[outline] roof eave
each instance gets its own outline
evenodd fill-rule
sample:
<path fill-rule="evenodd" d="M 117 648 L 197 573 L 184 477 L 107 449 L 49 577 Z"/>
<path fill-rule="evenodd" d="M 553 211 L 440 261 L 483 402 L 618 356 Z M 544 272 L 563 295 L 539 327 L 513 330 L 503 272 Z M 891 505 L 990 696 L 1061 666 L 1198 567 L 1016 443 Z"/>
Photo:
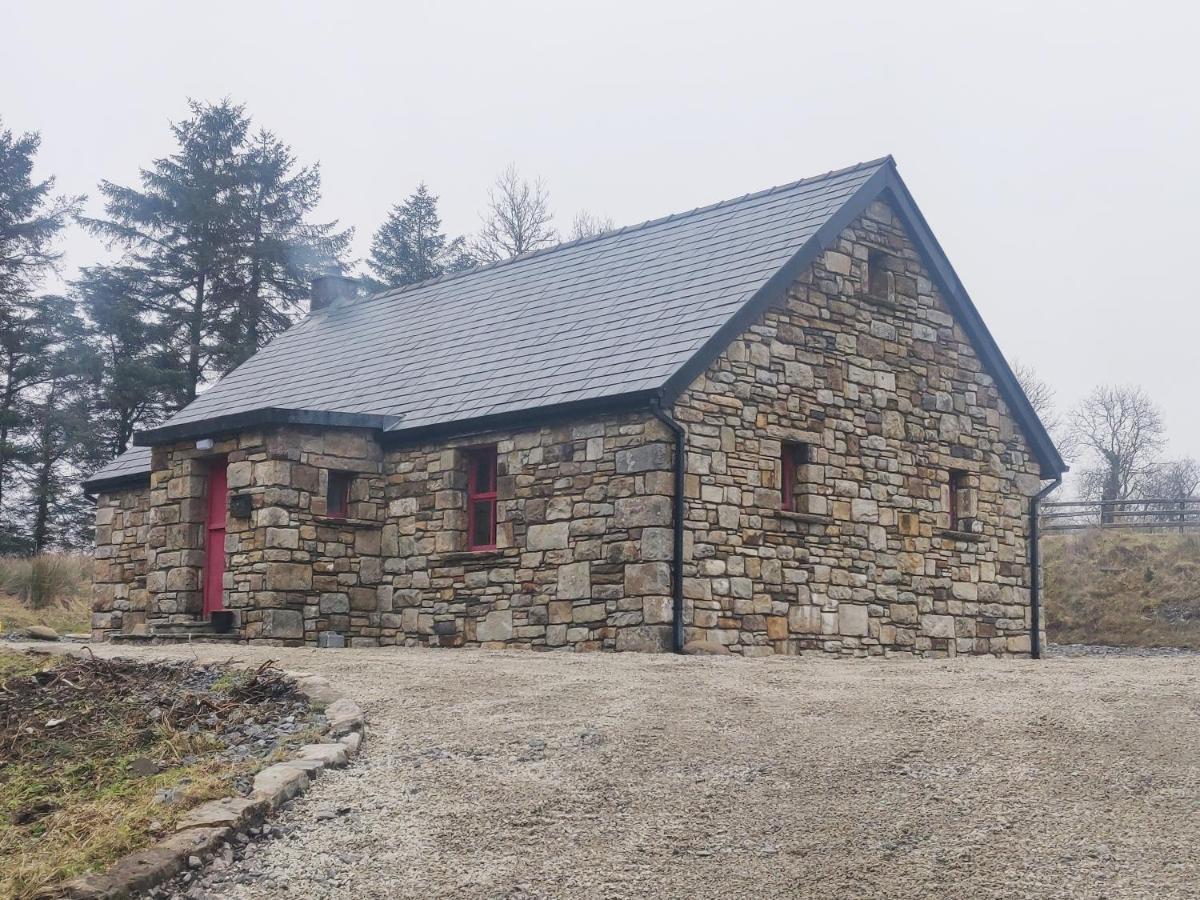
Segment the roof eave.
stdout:
<path fill-rule="evenodd" d="M 236 413 L 180 423 L 136 432 L 133 441 L 133 445 L 148 447 L 187 439 L 209 437 L 253 427 L 276 425 L 308 425 L 326 427 L 364 428 L 382 432 L 399 424 L 401 416 L 265 407 Z"/>
<path fill-rule="evenodd" d="M 92 497 L 100 493 L 111 492 L 118 490 L 130 490 L 142 487 L 149 487 L 150 481 L 150 475 L 149 470 L 96 479 L 88 479 L 82 482 L 81 487 L 85 494 Z"/>
<path fill-rule="evenodd" d="M 411 443 L 437 438 L 462 438 L 501 430 L 522 429 L 566 421 L 588 414 L 594 415 L 611 414 L 649 408 L 650 402 L 660 396 L 658 388 L 635 391 L 550 404 L 545 406 L 508 411 L 445 422 L 408 427 L 400 426 L 382 433 L 381 438 L 388 446 Z"/>

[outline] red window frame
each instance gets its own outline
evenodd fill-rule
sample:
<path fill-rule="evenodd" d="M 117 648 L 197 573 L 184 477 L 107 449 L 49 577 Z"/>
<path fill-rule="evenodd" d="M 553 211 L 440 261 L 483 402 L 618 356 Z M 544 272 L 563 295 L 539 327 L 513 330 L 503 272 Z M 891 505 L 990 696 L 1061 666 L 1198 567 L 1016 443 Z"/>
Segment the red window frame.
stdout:
<path fill-rule="evenodd" d="M 330 470 L 327 479 L 326 504 L 326 516 L 333 518 L 347 518 L 350 488 L 353 477 L 353 473 L 342 471 Z"/>
<path fill-rule="evenodd" d="M 495 446 L 470 449 L 466 454 L 468 482 L 467 493 L 467 546 L 470 551 L 494 550 L 496 546 L 497 518 L 497 451 Z M 477 529 L 482 513 L 487 533 L 482 533 Z"/>
<path fill-rule="evenodd" d="M 805 443 L 783 442 L 781 456 L 781 492 L 782 496 L 781 507 L 783 511 L 796 512 L 796 495 L 797 471 L 799 466 L 808 464 L 810 460 L 809 445 Z"/>

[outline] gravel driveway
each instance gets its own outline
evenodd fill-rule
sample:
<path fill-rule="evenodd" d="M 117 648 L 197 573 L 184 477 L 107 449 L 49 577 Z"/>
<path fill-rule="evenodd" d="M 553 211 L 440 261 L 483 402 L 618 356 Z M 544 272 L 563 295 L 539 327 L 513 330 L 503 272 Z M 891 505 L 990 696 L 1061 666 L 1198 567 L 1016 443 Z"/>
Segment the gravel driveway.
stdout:
<path fill-rule="evenodd" d="M 237 898 L 548 897 L 1200 897 L 1200 858 L 1194 850 L 1200 811 L 1200 658 L 1054 658 L 1043 661 L 855 661 L 460 651 L 240 649 L 235 655 L 328 674 L 362 703 L 371 724 L 364 754 L 353 768 L 323 778 L 276 821 L 286 834 L 254 843 L 229 866 L 203 871 L 188 894 Z M 190 657 L 186 646 L 119 652 Z M 228 658 L 229 648 L 195 647 L 204 659 Z"/>

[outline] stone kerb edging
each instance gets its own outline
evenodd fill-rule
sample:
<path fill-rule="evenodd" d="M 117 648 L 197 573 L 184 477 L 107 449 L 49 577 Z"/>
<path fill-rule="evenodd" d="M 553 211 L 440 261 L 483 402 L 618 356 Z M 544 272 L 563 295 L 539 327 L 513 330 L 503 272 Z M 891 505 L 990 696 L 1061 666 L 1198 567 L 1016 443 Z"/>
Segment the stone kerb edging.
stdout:
<path fill-rule="evenodd" d="M 365 731 L 365 722 L 359 705 L 341 694 L 322 676 L 284 670 L 284 674 L 296 681 L 298 692 L 312 703 L 323 705 L 327 721 L 325 736 L 329 742 L 304 745 L 294 758 L 266 767 L 255 774 L 250 797 L 227 797 L 206 802 L 186 812 L 177 824 L 175 833 L 145 848 L 124 856 L 105 872 L 81 876 L 66 885 L 64 896 L 78 900 L 120 900 L 165 882 L 189 867 L 190 857 L 207 858 L 236 832 L 256 825 L 290 799 L 305 793 L 324 769 L 345 767 L 360 750 Z M 65 655 L 83 657 L 81 649 L 54 648 Z M 254 667 L 234 662 L 233 668 L 249 669 Z"/>

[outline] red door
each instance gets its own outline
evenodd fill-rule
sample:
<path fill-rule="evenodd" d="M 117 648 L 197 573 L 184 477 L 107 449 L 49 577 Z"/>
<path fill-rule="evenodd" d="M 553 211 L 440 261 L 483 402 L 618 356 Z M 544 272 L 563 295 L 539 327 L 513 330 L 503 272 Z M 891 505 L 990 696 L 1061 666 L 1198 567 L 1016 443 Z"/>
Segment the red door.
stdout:
<path fill-rule="evenodd" d="M 223 609 L 223 577 L 225 570 L 225 537 L 228 496 L 226 471 L 227 463 L 222 459 L 213 462 L 208 470 L 206 531 L 205 538 L 205 564 L 203 584 L 204 596 L 203 612 L 205 616 Z"/>

